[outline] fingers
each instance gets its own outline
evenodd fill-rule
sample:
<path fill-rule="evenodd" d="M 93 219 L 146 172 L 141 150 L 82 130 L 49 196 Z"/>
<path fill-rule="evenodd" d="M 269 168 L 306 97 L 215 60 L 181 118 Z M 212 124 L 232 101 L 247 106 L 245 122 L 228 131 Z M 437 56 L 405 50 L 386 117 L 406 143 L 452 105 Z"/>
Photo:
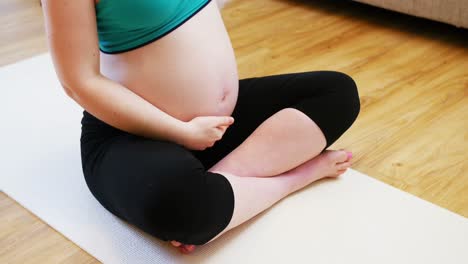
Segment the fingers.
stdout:
<path fill-rule="evenodd" d="M 217 127 L 223 126 L 227 126 L 231 125 L 234 121 L 234 118 L 229 116 L 219 116 L 221 117 L 216 117 L 215 122 L 214 120 L 215 124 L 213 124 Z"/>
<path fill-rule="evenodd" d="M 234 118 L 229 116 L 225 116 L 223 117 L 219 117 L 216 124 L 217 124 L 216 127 L 222 132 L 219 136 L 218 140 L 221 139 L 222 136 L 230 125 L 234 122 Z"/>
<path fill-rule="evenodd" d="M 201 150 L 214 146 L 215 142 L 221 139 L 228 128 L 234 121 L 234 118 L 230 116 L 203 116 L 201 117 L 196 117 L 198 124 L 197 124 L 200 128 L 201 135 L 199 143 L 204 145 L 200 146 Z"/>
<path fill-rule="evenodd" d="M 224 125 L 222 126 L 218 126 L 219 129 L 224 133 L 226 131 L 229 126 L 228 125 Z"/>
<path fill-rule="evenodd" d="M 220 140 L 223 136 L 227 129 L 228 129 L 229 125 L 220 125 L 222 126 L 217 126 L 216 140 Z"/>

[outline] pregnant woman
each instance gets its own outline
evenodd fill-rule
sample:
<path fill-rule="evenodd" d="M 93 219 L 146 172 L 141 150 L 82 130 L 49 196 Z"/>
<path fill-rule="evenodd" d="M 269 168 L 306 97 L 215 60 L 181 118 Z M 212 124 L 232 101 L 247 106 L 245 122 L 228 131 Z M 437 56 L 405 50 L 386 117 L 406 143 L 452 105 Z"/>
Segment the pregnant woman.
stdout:
<path fill-rule="evenodd" d="M 351 166 L 352 153 L 344 150 L 324 150 L 341 136 L 354 122 L 359 112 L 360 106 L 357 88 L 353 79 L 344 73 L 332 71 L 317 71 L 238 79 L 235 56 L 216 1 L 204 0 L 42 0 L 49 46 L 57 75 L 67 95 L 83 108 L 81 143 L 82 170 L 88 187 L 99 203 L 115 216 L 164 241 L 168 241 L 185 253 L 190 252 L 198 245 L 206 244 L 265 210 L 283 198 L 321 178 L 338 176 Z"/>

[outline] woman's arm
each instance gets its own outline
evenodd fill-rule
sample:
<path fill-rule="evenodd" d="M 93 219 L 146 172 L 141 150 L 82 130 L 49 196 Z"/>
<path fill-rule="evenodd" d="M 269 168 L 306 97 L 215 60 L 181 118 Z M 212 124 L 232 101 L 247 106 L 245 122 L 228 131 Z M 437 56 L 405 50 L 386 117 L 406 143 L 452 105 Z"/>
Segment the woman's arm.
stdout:
<path fill-rule="evenodd" d="M 66 93 L 87 111 L 101 120 L 115 127 L 127 132 L 154 139 L 164 139 L 179 143 L 185 139 L 184 130 L 186 123 L 167 114 L 122 85 L 107 78 L 100 73 L 100 61 L 94 4 L 94 0 L 42 0 L 48 43 L 57 75 Z"/>

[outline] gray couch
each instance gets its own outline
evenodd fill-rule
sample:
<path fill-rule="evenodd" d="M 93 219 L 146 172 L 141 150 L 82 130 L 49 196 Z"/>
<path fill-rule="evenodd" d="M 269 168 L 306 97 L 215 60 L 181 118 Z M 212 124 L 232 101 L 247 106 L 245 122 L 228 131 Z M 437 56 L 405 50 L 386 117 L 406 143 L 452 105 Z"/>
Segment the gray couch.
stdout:
<path fill-rule="evenodd" d="M 355 1 L 369 4 L 375 6 L 384 8 L 420 17 L 422 17 L 447 23 L 459 27 L 468 28 L 468 0 L 353 0 Z"/>

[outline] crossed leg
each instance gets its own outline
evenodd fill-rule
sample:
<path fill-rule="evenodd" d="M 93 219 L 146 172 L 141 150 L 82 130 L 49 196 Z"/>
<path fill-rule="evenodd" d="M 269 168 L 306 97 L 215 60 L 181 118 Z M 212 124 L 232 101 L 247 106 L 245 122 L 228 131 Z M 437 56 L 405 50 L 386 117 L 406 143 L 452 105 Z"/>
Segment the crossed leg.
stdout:
<path fill-rule="evenodd" d="M 310 183 L 325 177 L 335 177 L 345 172 L 351 165 L 351 152 L 339 151 L 327 151 L 317 157 L 325 145 L 325 139 L 317 125 L 311 120 L 304 120 L 303 114 L 286 108 L 274 115 L 266 121 L 241 145 L 215 165 L 209 171 L 221 173 L 230 181 L 236 195 L 236 207 L 231 221 L 227 228 L 210 241 L 214 240 L 229 230 L 246 221 L 294 191 L 301 189 Z M 184 245 L 176 241 L 171 241 L 173 245 L 180 248 L 181 252 L 188 253 L 195 249 L 195 245 Z M 267 177 L 276 176 L 273 178 L 251 179 L 244 181 L 238 177 Z M 293 136 L 280 131 L 299 131 Z M 284 126 L 285 119 L 295 125 Z M 248 159 L 244 157 L 263 157 L 259 159 Z M 268 184 L 262 180 L 270 180 L 272 184 Z M 271 142 L 281 142 L 280 146 Z M 275 153 L 283 154 L 284 156 L 279 155 Z M 237 167 L 236 164 L 243 164 Z M 270 147 L 276 145 L 274 149 Z"/>
<path fill-rule="evenodd" d="M 311 121 L 308 116 L 294 108 L 286 108 L 281 110 L 269 118 L 264 122 L 240 145 L 233 151 L 211 168 L 210 171 L 228 172 L 237 176 L 260 177 L 266 177 L 278 175 L 291 169 L 318 155 L 323 150 L 326 145 L 326 140 L 322 132 L 315 122 Z"/>
<path fill-rule="evenodd" d="M 245 140 L 211 167 L 208 171 L 219 173 L 227 178 L 233 188 L 236 202 L 232 218 L 228 226 L 209 242 L 214 240 L 229 230 L 241 224 L 274 204 L 283 198 L 315 181 L 325 177 L 335 177 L 346 171 L 351 165 L 351 152 L 343 151 L 326 151 L 320 154 L 326 146 L 332 143 L 327 141 L 334 140 L 346 130 L 356 117 L 358 110 L 352 112 L 352 121 L 341 122 L 339 132 L 334 135 L 325 127 L 327 123 L 317 117 L 322 124 L 322 128 L 304 112 L 311 113 L 309 108 L 310 103 L 283 108 L 272 115 L 255 128 Z M 309 76 L 309 81 L 315 77 L 322 77 L 327 74 L 328 80 L 343 80 L 343 74 L 326 72 L 326 74 Z M 182 252 L 188 253 L 194 250 L 195 245 L 184 245 L 176 241 L 170 241 L 174 246 L 179 247 Z M 351 90 L 355 82 L 350 82 L 348 77 L 348 83 L 339 83 L 349 87 L 342 91 Z M 228 141 L 230 136 L 226 131 Z M 343 108 L 342 112 L 350 109 Z M 334 86 L 329 81 L 328 85 Z M 292 75 L 288 77 L 297 77 Z"/>

